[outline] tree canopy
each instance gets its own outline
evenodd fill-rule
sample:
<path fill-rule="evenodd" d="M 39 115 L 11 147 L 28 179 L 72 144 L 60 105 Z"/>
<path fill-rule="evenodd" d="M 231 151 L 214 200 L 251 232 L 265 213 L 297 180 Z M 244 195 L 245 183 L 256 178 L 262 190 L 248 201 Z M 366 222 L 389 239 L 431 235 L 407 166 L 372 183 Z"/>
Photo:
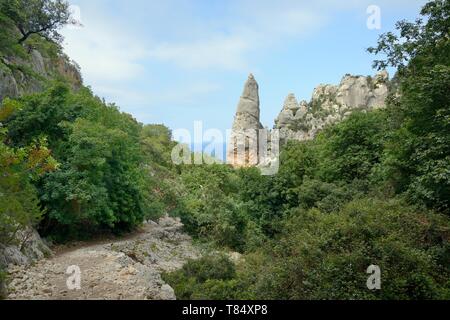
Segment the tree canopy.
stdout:
<path fill-rule="evenodd" d="M 62 35 L 58 32 L 60 28 L 67 24 L 73 24 L 77 23 L 71 16 L 68 2 L 64 0 L 1 0 L 0 5 L 0 11 L 12 21 L 17 29 L 20 33 L 21 37 L 17 40 L 19 44 L 24 43 L 32 34 L 38 34 L 48 40 L 58 43 L 62 41 Z"/>

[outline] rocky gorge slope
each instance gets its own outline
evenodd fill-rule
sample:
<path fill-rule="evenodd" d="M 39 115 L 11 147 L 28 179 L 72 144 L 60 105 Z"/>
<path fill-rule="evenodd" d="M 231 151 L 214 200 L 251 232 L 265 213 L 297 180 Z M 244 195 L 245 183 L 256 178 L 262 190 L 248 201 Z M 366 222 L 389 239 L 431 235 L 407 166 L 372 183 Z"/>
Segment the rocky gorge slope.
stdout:
<path fill-rule="evenodd" d="M 38 49 L 31 46 L 27 48 L 26 54 L 0 57 L 0 103 L 5 98 L 15 98 L 23 95 L 35 93 L 42 91 L 48 83 L 48 81 L 61 79 L 70 84 L 74 90 L 82 87 L 82 77 L 79 68 L 76 63 L 69 58 L 65 54 L 51 50 L 42 48 Z"/>

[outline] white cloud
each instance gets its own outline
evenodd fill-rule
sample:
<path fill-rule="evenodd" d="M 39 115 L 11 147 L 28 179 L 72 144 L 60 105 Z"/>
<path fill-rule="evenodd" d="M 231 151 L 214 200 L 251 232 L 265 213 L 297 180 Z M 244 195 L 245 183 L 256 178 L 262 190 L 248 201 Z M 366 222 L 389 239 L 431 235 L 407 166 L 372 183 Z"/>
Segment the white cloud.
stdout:
<path fill-rule="evenodd" d="M 228 69 L 238 69 L 245 66 L 245 60 L 243 56 L 246 51 L 250 49 L 250 43 L 238 35 L 231 36 L 219 36 L 204 40 L 190 43 L 162 43 L 157 45 L 154 49 L 149 52 L 150 57 L 155 58 L 162 61 L 174 63 L 182 67 L 189 68 L 207 68 L 216 67 Z"/>
<path fill-rule="evenodd" d="M 291 0 L 280 1 L 258 0 L 227 1 L 223 15 L 216 15 L 205 19 L 194 10 L 175 10 L 180 7 L 185 8 L 189 2 L 169 1 L 162 4 L 153 4 L 148 13 L 144 4 L 137 2 L 133 7 L 137 14 L 146 11 L 147 21 L 140 21 L 133 27 L 132 16 L 121 15 L 122 25 L 108 12 L 108 2 L 93 3 L 85 0 L 80 5 L 83 29 L 64 29 L 66 52 L 80 64 L 88 82 L 127 80 L 135 78 L 144 72 L 144 62 L 153 60 L 174 64 L 183 68 L 196 69 L 214 68 L 219 69 L 245 69 L 250 62 L 254 52 L 268 50 L 272 47 L 282 47 L 286 40 L 296 40 L 300 37 L 310 34 L 325 24 L 329 16 L 335 11 L 361 7 L 374 1 L 368 0 L 317 0 L 313 1 Z M 389 7 L 396 5 L 400 7 L 410 0 L 390 0 Z M 377 0 L 377 4 L 381 6 L 387 5 L 387 0 Z M 159 15 L 170 13 L 170 19 L 164 19 Z M 160 39 L 152 39 L 154 31 L 159 35 Z M 130 15 L 133 11 L 128 10 L 126 14 Z M 160 11 L 154 6 L 161 6 Z M 191 6 L 200 4 L 193 2 Z M 157 25 L 153 24 L 153 20 L 157 21 Z M 421 3 L 425 0 L 415 0 Z M 160 30 L 167 30 L 166 34 Z"/>
<path fill-rule="evenodd" d="M 182 85 L 174 86 L 161 91 L 142 90 L 138 90 L 127 88 L 124 89 L 120 84 L 100 85 L 96 86 L 94 92 L 101 97 L 107 97 L 119 105 L 130 105 L 141 106 L 146 105 L 150 106 L 158 104 L 166 105 L 180 103 L 187 104 L 194 103 L 198 100 L 199 96 L 206 95 L 217 91 L 221 88 L 219 85 L 212 83 L 197 82 L 187 85 Z"/>
<path fill-rule="evenodd" d="M 205 24 L 202 34 L 195 33 L 197 38 L 188 42 L 184 41 L 163 42 L 153 46 L 149 53 L 150 57 L 163 61 L 172 63 L 185 68 L 204 68 L 241 69 L 246 67 L 250 59 L 249 55 L 256 50 L 263 50 L 290 37 L 298 37 L 306 34 L 321 25 L 324 21 L 323 17 L 315 12 L 305 8 L 280 7 L 272 4 L 255 6 L 256 10 L 247 10 L 247 6 L 240 4 L 240 12 L 236 12 L 236 16 L 226 17 L 219 23 L 220 27 L 215 29 Z"/>
<path fill-rule="evenodd" d="M 62 32 L 65 38 L 64 44 L 65 52 L 80 65 L 88 83 L 94 83 L 106 81 L 125 80 L 131 79 L 140 75 L 143 70 L 141 62 L 146 56 L 146 50 L 141 44 L 123 30 L 118 29 L 114 24 L 107 20 L 97 19 L 86 19 L 83 15 L 83 27 L 79 28 L 66 28 Z"/>

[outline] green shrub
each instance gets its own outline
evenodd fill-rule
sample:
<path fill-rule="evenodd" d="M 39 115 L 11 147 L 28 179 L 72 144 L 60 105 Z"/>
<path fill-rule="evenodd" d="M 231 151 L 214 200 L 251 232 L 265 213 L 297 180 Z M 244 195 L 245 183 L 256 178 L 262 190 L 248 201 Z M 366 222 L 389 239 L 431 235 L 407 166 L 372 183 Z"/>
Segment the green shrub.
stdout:
<path fill-rule="evenodd" d="M 153 131 L 151 126 L 144 127 L 129 115 L 120 112 L 116 105 L 108 105 L 93 95 L 91 91 L 85 88 L 75 93 L 65 83 L 56 83 L 47 90 L 41 93 L 24 97 L 17 101 L 8 100 L 8 105 L 14 102 L 14 107 L 0 109 L 0 115 L 5 113 L 4 123 L 8 131 L 7 135 L 8 143 L 18 148 L 28 145 L 37 139 L 45 137 L 53 156 L 59 163 L 57 170 L 48 173 L 34 181 L 40 204 L 47 210 L 39 229 L 44 236 L 49 236 L 58 241 L 63 241 L 73 238 L 85 238 L 97 232 L 109 232 L 120 233 L 129 231 L 140 224 L 144 219 L 151 218 L 155 219 L 169 211 L 170 194 L 164 175 L 172 169 L 166 158 L 173 144 L 168 129 L 161 126 L 155 127 Z"/>
<path fill-rule="evenodd" d="M 338 212 L 325 213 L 315 209 L 307 211 L 299 209 L 295 216 L 287 220 L 284 231 L 281 237 L 267 246 L 263 252 L 264 259 L 256 260 L 249 259 L 246 276 L 250 292 L 255 298 L 274 299 L 447 299 L 450 293 L 449 278 L 449 249 L 448 238 L 450 230 L 450 220 L 444 216 L 423 211 L 407 206 L 403 201 L 397 200 L 384 201 L 371 199 L 363 199 L 351 202 Z M 377 291 L 370 291 L 366 286 L 368 275 L 365 270 L 372 264 L 381 267 L 382 289 Z"/>
<path fill-rule="evenodd" d="M 361 191 L 357 190 L 354 190 L 351 185 L 344 184 L 338 185 L 317 180 L 311 179 L 305 179 L 302 185 L 298 187 L 298 194 L 300 206 L 305 209 L 317 208 L 324 212 L 331 212 L 339 210 L 343 205 L 347 203 Z"/>
<path fill-rule="evenodd" d="M 319 155 L 321 160 L 319 164 L 317 175 L 323 180 L 328 182 L 341 181 L 349 183 L 356 179 L 360 180 L 369 179 L 373 169 L 381 161 L 384 145 L 384 140 L 386 132 L 386 115 L 384 111 L 373 111 L 368 113 L 358 112 L 354 112 L 344 121 L 327 129 L 318 136 L 316 142 L 319 146 Z"/>
<path fill-rule="evenodd" d="M 236 291 L 237 282 L 231 279 L 235 278 L 236 272 L 234 264 L 230 261 L 228 257 L 222 254 L 204 256 L 197 260 L 188 261 L 181 270 L 164 274 L 162 278 L 172 286 L 178 299 L 186 300 L 193 299 L 216 299 L 220 300 L 232 298 Z"/>
<path fill-rule="evenodd" d="M 228 166 L 215 164 L 217 165 L 186 166 L 182 168 L 181 178 L 184 188 L 184 192 L 182 196 L 182 201 L 177 211 L 183 222 L 187 231 L 195 237 L 205 240 L 211 241 L 220 246 L 228 247 L 239 250 L 243 248 L 245 241 L 242 236 L 244 232 L 247 220 L 243 212 L 242 205 L 236 196 L 238 188 L 238 178 L 232 169 Z"/>

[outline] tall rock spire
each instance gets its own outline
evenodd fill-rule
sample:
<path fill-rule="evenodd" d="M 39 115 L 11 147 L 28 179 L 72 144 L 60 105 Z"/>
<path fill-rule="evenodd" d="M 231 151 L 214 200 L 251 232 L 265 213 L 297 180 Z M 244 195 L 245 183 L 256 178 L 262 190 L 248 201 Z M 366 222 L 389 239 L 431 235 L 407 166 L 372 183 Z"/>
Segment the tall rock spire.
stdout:
<path fill-rule="evenodd" d="M 253 74 L 250 74 L 244 86 L 243 92 L 238 104 L 236 115 L 243 114 L 247 114 L 250 116 L 254 117 L 259 124 L 260 113 L 259 88 L 258 84 L 254 78 Z M 235 123 L 238 122 L 238 125 L 240 120 L 237 116 L 235 119 Z"/>
<path fill-rule="evenodd" d="M 260 122 L 260 112 L 259 87 L 253 75 L 250 74 L 244 86 L 244 89 L 239 101 L 227 150 L 227 162 L 235 166 L 252 166 L 258 164 L 258 130 L 263 128 Z"/>

